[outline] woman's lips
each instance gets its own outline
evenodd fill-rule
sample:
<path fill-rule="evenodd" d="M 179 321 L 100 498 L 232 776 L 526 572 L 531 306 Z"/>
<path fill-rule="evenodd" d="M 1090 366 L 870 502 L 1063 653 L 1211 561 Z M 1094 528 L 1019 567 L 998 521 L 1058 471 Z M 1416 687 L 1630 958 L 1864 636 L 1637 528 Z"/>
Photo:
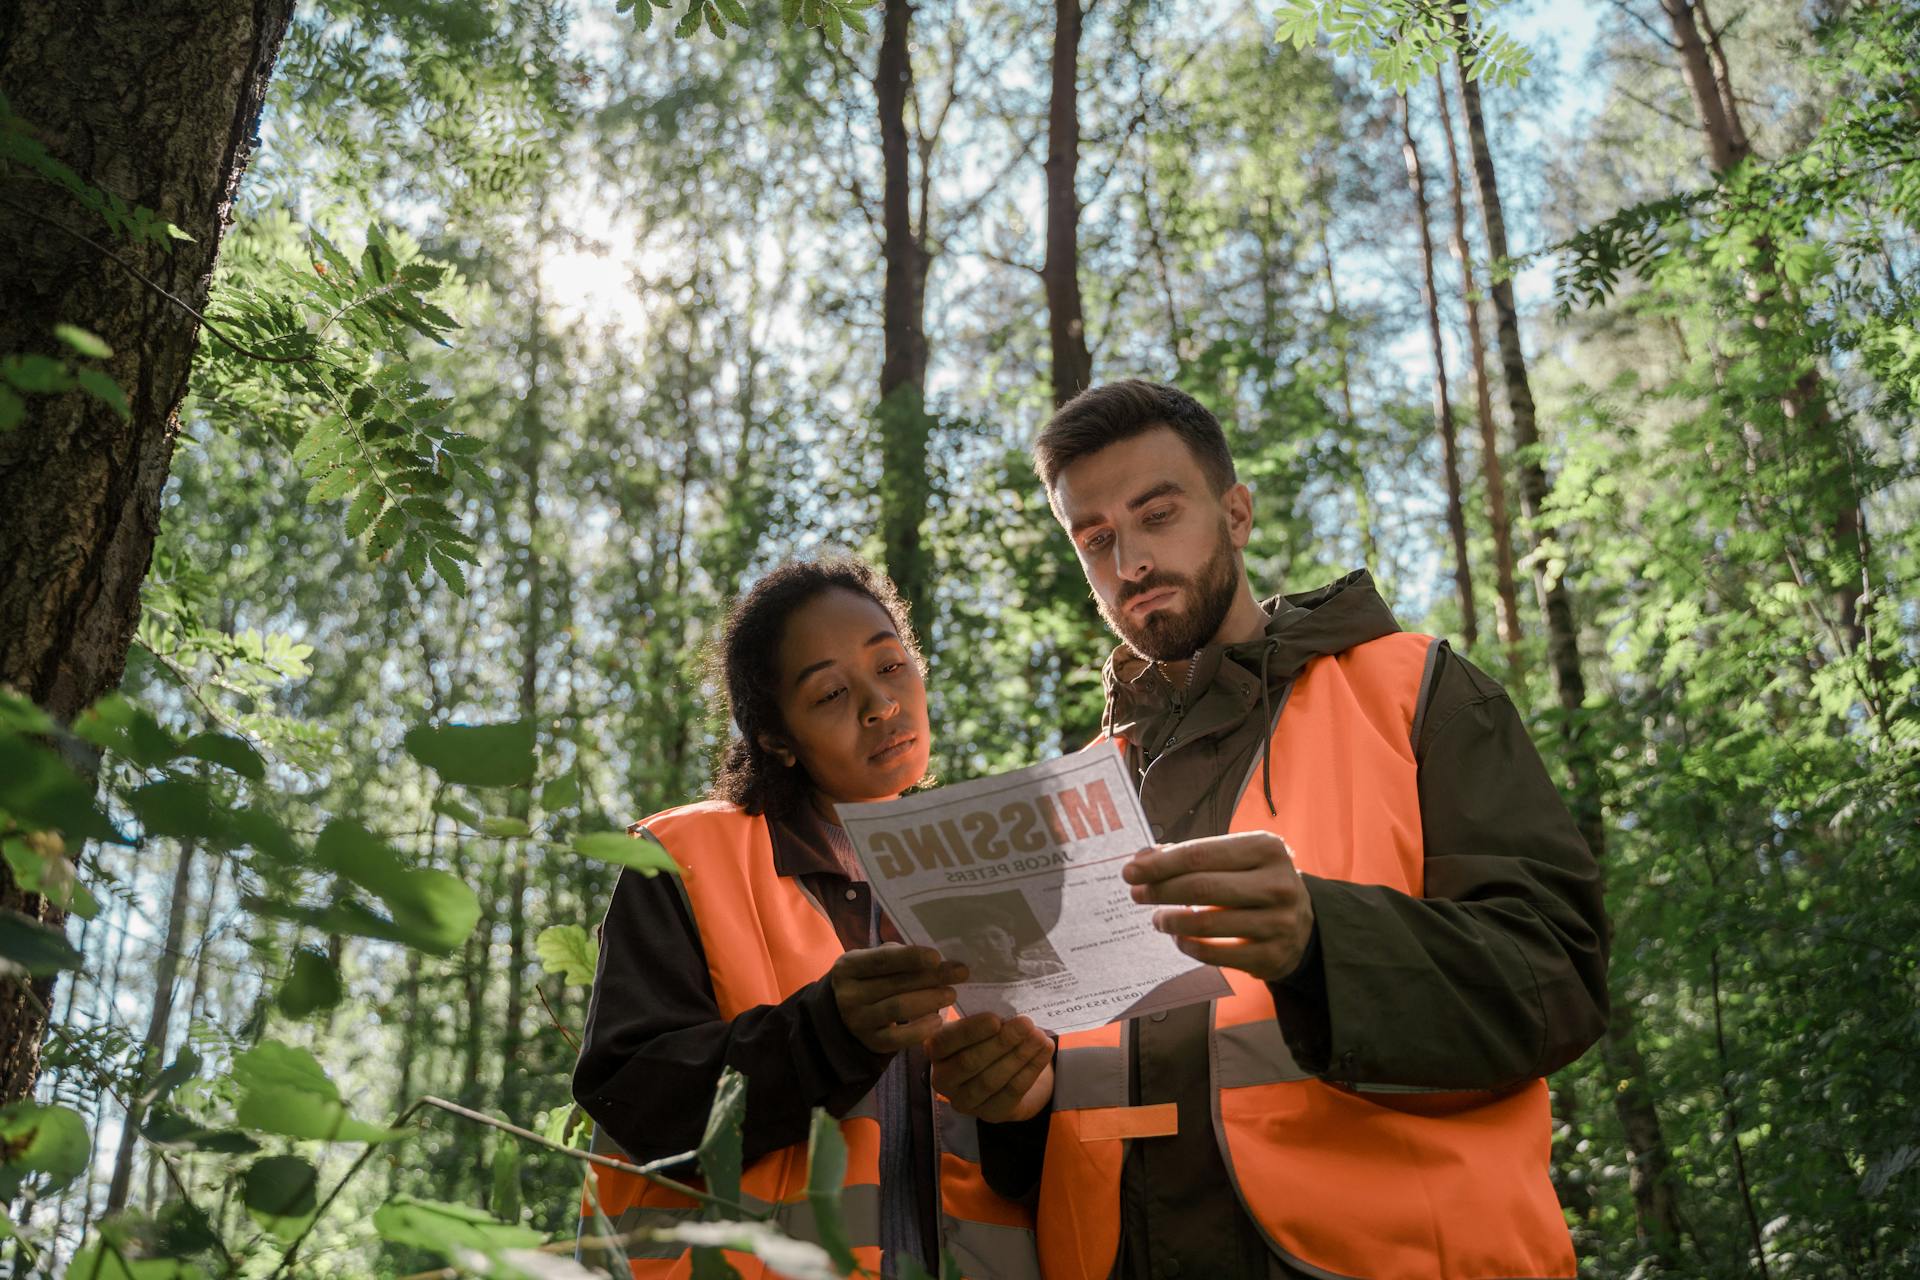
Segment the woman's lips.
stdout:
<path fill-rule="evenodd" d="M 868 757 L 870 764 L 883 765 L 892 763 L 904 754 L 917 740 L 917 735 L 905 734 L 896 737 Z"/>

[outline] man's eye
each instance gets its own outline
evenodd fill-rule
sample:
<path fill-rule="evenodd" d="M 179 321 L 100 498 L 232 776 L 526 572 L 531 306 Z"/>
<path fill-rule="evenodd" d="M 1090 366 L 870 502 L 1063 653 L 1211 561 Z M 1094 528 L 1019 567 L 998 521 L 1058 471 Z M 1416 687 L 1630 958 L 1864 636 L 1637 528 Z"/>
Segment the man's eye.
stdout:
<path fill-rule="evenodd" d="M 1172 517 L 1174 508 L 1162 508 L 1151 512 L 1144 518 L 1144 523 L 1151 525 L 1163 523 Z"/>
<path fill-rule="evenodd" d="M 1082 545 L 1084 550 L 1091 552 L 1100 550 L 1111 541 L 1111 535 L 1103 531 L 1087 538 Z"/>

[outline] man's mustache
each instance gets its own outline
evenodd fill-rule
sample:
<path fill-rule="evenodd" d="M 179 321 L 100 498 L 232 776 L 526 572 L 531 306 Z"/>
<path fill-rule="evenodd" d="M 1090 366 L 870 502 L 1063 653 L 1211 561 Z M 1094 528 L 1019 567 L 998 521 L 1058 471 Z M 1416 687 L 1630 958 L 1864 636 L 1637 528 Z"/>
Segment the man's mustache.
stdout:
<path fill-rule="evenodd" d="M 1188 586 L 1188 579 L 1182 576 L 1163 571 L 1156 570 L 1143 579 L 1123 585 L 1115 603 L 1118 608 L 1124 608 L 1131 600 L 1152 592 L 1170 588 L 1183 588 Z"/>

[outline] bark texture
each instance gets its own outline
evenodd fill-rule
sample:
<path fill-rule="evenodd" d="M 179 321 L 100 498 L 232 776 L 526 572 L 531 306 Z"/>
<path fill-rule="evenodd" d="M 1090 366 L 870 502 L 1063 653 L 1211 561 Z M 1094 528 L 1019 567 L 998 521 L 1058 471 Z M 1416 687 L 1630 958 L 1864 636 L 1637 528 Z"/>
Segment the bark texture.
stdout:
<path fill-rule="evenodd" d="M 1494 413 L 1483 324 L 1483 299 L 1478 288 L 1471 247 L 1468 240 L 1463 181 L 1444 71 L 1435 71 L 1436 94 L 1440 110 L 1440 126 L 1448 160 L 1451 219 L 1450 252 L 1460 267 L 1465 319 L 1481 449 L 1481 471 L 1486 491 L 1489 522 L 1493 538 L 1499 611 L 1497 625 L 1511 680 L 1518 680 L 1525 668 L 1520 648 L 1522 629 L 1518 606 L 1512 523 L 1508 506 L 1503 455 Z"/>
<path fill-rule="evenodd" d="M 925 182 L 917 226 L 912 207 L 916 157 L 924 171 L 931 140 L 917 148 L 907 121 L 908 102 L 913 98 L 912 7 L 906 0 L 887 0 L 874 81 L 879 118 L 883 164 L 882 213 L 885 271 L 883 290 L 883 358 L 880 381 L 881 499 L 886 566 L 917 620 L 923 618 L 930 575 L 921 534 L 931 495 L 925 386 L 930 350 L 925 332 L 926 283 L 931 257 L 926 238 Z"/>
<path fill-rule="evenodd" d="M 10 179 L 0 203 L 0 353 L 60 352 L 51 326 L 70 322 L 96 333 L 114 349 L 103 368 L 127 392 L 130 420 L 81 392 L 29 399 L 27 420 L 0 441 L 0 684 L 11 685 L 65 721 L 119 683 L 137 620 L 140 587 L 148 570 L 198 323 L 73 233 L 87 236 L 198 310 L 205 304 L 215 259 L 250 152 L 269 77 L 292 12 L 292 0 L 114 0 L 86 6 L 17 0 L 0 6 L 0 91 L 52 153 L 90 183 L 154 211 L 194 237 L 166 248 L 120 240 L 52 186 Z M 36 1079 L 49 980 L 41 981 L 37 1002 L 15 985 L 0 986 L 0 1102 L 24 1096 Z M 63 913 L 17 888 L 0 867 L 0 904 L 58 926 Z"/>
<path fill-rule="evenodd" d="M 1444 342 L 1435 281 L 1434 252 L 1424 170 L 1412 126 L 1410 100 L 1404 93 L 1400 96 L 1403 156 L 1414 201 L 1420 243 L 1422 272 L 1421 288 L 1431 352 L 1435 367 L 1434 408 L 1436 429 L 1442 448 L 1447 523 L 1454 554 L 1454 574 L 1464 642 L 1469 651 L 1477 645 L 1478 628 L 1464 514 L 1457 433 L 1451 405 Z"/>
<path fill-rule="evenodd" d="M 1632 1001 L 1614 997 L 1603 1052 L 1614 1084 L 1614 1105 L 1629 1146 L 1637 1229 L 1646 1244 L 1667 1263 L 1676 1262 L 1686 1233 L 1677 1198 L 1677 1175 L 1646 1078 Z M 1585 684 L 1572 599 L 1563 574 L 1547 577 L 1544 557 L 1535 556 L 1533 573 L 1547 627 L 1548 655 L 1562 711 L 1563 744 L 1570 785 L 1572 813 L 1597 862 L 1605 868 L 1606 844 L 1598 769 L 1584 731 Z M 1520 495 L 1536 547 L 1558 538 L 1543 514 L 1550 486 L 1538 452 L 1539 436 L 1511 281 L 1496 274 L 1491 292 L 1506 392 L 1519 464 Z M 1496 170 L 1488 143 L 1478 85 L 1460 71 L 1466 125 L 1490 258 L 1497 263 L 1510 257 Z M 1465 17 L 1455 16 L 1464 33 Z"/>
<path fill-rule="evenodd" d="M 1052 52 L 1048 155 L 1045 164 L 1047 190 L 1046 251 L 1042 273 L 1048 302 L 1053 403 L 1057 408 L 1091 383 L 1091 357 L 1085 338 L 1081 293 L 1078 278 L 1078 205 L 1076 183 L 1079 154 L 1079 124 L 1077 110 L 1077 69 L 1083 14 L 1079 0 L 1055 0 L 1056 25 Z"/>

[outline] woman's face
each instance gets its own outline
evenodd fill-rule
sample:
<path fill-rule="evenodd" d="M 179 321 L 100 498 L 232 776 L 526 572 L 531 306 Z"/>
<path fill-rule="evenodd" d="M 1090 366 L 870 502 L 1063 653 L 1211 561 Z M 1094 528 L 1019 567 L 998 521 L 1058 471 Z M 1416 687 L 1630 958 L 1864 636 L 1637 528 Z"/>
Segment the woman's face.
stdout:
<path fill-rule="evenodd" d="M 887 611 L 862 593 L 835 587 L 816 596 L 788 617 L 777 656 L 778 702 L 787 733 L 765 744 L 804 767 L 825 800 L 854 802 L 890 798 L 919 782 L 927 770 L 930 748 L 925 687 L 920 669 L 902 642 Z"/>

